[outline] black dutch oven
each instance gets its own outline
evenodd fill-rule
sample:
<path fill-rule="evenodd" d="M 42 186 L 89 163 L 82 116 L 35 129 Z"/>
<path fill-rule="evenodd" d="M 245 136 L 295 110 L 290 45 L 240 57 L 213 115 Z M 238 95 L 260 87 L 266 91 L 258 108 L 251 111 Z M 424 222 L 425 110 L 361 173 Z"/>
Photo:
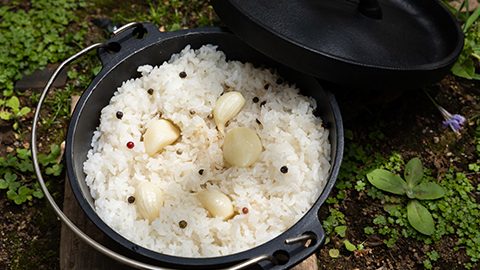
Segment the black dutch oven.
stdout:
<path fill-rule="evenodd" d="M 340 165 L 343 149 L 343 131 L 340 111 L 333 95 L 323 90 L 317 80 L 281 65 L 251 48 L 232 34 L 219 28 L 208 28 L 162 33 L 152 24 L 143 24 L 125 31 L 109 40 L 106 47 L 99 49 L 99 55 L 103 68 L 79 100 L 72 117 L 66 141 L 66 153 L 67 171 L 73 191 L 80 205 L 90 219 L 106 234 L 128 250 L 135 250 L 134 254 L 130 253 L 130 257 L 151 262 L 157 262 L 163 266 L 177 268 L 224 268 L 263 255 L 273 259 L 260 262 L 263 267 L 270 268 L 279 263 L 284 267 L 292 266 L 314 252 L 324 240 L 324 234 L 317 214 L 321 205 L 327 197 L 335 181 Z M 86 159 L 93 133 L 98 125 L 102 108 L 107 105 L 117 88 L 122 82 L 138 75 L 137 67 L 145 64 L 160 65 L 174 54 L 179 52 L 188 44 L 194 49 L 206 44 L 213 44 L 226 54 L 228 60 L 238 60 L 275 68 L 286 79 L 297 84 L 304 94 L 314 97 L 317 102 L 319 116 L 330 126 L 331 160 L 332 165 L 326 186 L 322 194 L 313 206 L 300 221 L 280 236 L 264 244 L 249 250 L 231 255 L 213 258 L 185 258 L 161 254 L 139 246 L 126 239 L 111 229 L 99 218 L 94 209 L 94 204 L 85 181 L 83 165 Z M 303 246 L 308 238 L 312 241 L 308 247 Z M 294 241 L 296 237 L 301 237 L 299 241 Z"/>
<path fill-rule="evenodd" d="M 315 252 L 326 239 L 317 213 L 334 185 L 341 163 L 344 142 L 342 120 L 334 95 L 322 88 L 317 78 L 347 85 L 355 84 L 361 88 L 375 88 L 408 83 L 413 88 L 436 81 L 444 75 L 457 57 L 463 45 L 461 32 L 451 16 L 437 1 L 418 1 L 414 3 L 398 1 L 286 1 L 263 1 L 219 0 L 213 2 L 216 11 L 237 35 L 220 28 L 204 28 L 162 33 L 152 24 L 131 23 L 117 30 L 114 36 L 105 43 L 92 45 L 63 62 L 51 78 L 42 94 L 35 114 L 32 133 L 32 154 L 36 172 L 43 190 L 60 218 L 81 238 L 100 252 L 131 266 L 148 269 L 174 268 L 195 269 L 231 268 L 236 269 L 249 268 L 282 269 L 291 267 Z M 226 54 L 228 60 L 237 60 L 277 69 L 283 78 L 298 85 L 303 94 L 315 98 L 318 107 L 317 112 L 324 122 L 329 124 L 329 141 L 331 145 L 331 166 L 326 186 L 312 207 L 297 223 L 277 237 L 261 245 L 245 251 L 226 256 L 205 258 L 189 258 L 166 255 L 138 246 L 115 232 L 100 219 L 94 210 L 94 203 L 86 184 L 83 168 L 93 133 L 99 124 L 101 109 L 107 105 L 117 88 L 124 81 L 138 76 L 137 67 L 141 65 L 160 65 L 188 45 L 196 49 L 206 44 L 213 44 Z M 81 97 L 74 111 L 67 134 L 66 153 L 67 174 L 75 196 L 84 212 L 98 228 L 117 243 L 120 249 L 115 252 L 97 243 L 75 226 L 54 202 L 45 185 L 37 160 L 36 131 L 41 107 L 50 87 L 58 74 L 66 65 L 95 48 L 102 63 L 102 69 Z M 414 29 L 412 39 L 398 38 L 386 30 L 391 29 Z M 429 34 L 420 41 L 411 41 L 423 34 Z M 284 19 L 287 14 L 294 19 Z M 391 54 L 384 46 L 390 46 Z"/>

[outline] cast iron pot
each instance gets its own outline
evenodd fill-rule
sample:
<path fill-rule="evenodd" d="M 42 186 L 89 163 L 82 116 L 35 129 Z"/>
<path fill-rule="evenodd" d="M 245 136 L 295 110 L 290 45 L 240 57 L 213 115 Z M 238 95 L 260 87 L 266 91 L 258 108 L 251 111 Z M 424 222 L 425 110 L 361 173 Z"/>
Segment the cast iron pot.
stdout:
<path fill-rule="evenodd" d="M 97 227 L 121 247 L 120 252 L 131 259 L 163 267 L 193 269 L 207 269 L 231 267 L 244 268 L 284 269 L 295 265 L 316 251 L 324 242 L 325 234 L 318 216 L 318 211 L 333 187 L 338 173 L 342 157 L 344 143 L 342 122 L 339 108 L 333 95 L 323 90 L 315 78 L 301 74 L 277 63 L 256 51 L 241 41 L 236 36 L 221 28 L 201 28 L 181 31 L 162 33 L 152 24 L 132 24 L 132 26 L 119 33 L 98 48 L 98 54 L 103 66 L 101 70 L 81 97 L 74 111 L 68 130 L 66 145 L 66 161 L 68 177 L 74 194 L 84 212 Z M 142 247 L 128 240 L 113 230 L 101 220 L 94 210 L 94 202 L 86 185 L 83 164 L 87 157 L 93 133 L 99 124 L 101 110 L 108 104 L 113 94 L 123 81 L 138 76 L 137 67 L 145 64 L 160 65 L 174 54 L 179 52 L 188 45 L 195 49 L 207 44 L 213 44 L 226 54 L 228 60 L 238 60 L 277 69 L 284 78 L 300 87 L 302 94 L 315 98 L 318 106 L 317 113 L 328 126 L 331 146 L 331 167 L 325 188 L 310 210 L 293 226 L 277 237 L 261 245 L 245 251 L 226 256 L 203 258 L 188 258 L 162 254 Z M 36 143 L 32 140 L 32 146 Z"/>

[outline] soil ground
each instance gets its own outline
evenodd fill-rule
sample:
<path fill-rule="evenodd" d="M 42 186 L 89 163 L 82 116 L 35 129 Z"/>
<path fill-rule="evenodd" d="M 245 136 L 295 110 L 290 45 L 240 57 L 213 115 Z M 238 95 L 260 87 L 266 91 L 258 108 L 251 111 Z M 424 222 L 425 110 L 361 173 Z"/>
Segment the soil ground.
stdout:
<path fill-rule="evenodd" d="M 421 156 L 425 166 L 432 169 L 434 174 L 440 174 L 448 169 L 452 163 L 461 168 L 476 160 L 474 128 L 473 120 L 467 123 L 461 137 L 457 137 L 449 130 L 444 129 L 441 125 L 442 118 L 438 111 L 426 97 L 421 89 L 407 91 L 386 91 L 382 93 L 360 94 L 354 90 L 337 94 L 344 120 L 344 128 L 355 133 L 355 144 L 370 143 L 369 133 L 376 130 L 384 134 L 385 138 L 376 145 L 379 152 L 386 155 L 395 150 L 406 157 Z M 58 269 L 60 223 L 44 199 L 18 206 L 6 198 L 5 192 L 0 192 L 0 269 Z M 328 249 L 340 245 L 334 240 L 318 252 L 320 269 L 423 269 L 422 262 L 425 258 L 425 249 L 423 243 L 408 239 L 400 239 L 394 247 L 388 248 L 383 244 L 381 236 L 375 235 L 366 238 L 362 228 L 371 224 L 375 207 L 367 196 L 361 196 L 356 190 L 348 190 L 341 207 L 349 226 L 348 238 L 352 241 L 359 242 L 365 241 L 365 249 L 360 252 L 349 253 L 341 249 L 341 257 L 333 259 L 329 256 Z M 479 114 L 480 84 L 448 75 L 440 82 L 427 88 L 445 108 L 451 112 L 460 113 L 470 119 Z M 434 244 L 442 259 L 434 264 L 434 269 L 460 269 L 469 259 L 463 251 L 452 252 L 456 238 L 445 238 Z M 1 156 L 21 145 L 29 146 L 29 132 L 20 137 L 11 130 L 11 124 L 0 120 Z M 59 122 L 58 133 L 54 137 L 45 129 L 40 136 L 45 142 L 58 140 L 65 132 L 67 121 Z M 106 5 L 93 10 L 87 18 L 108 16 L 117 11 Z M 63 189 L 63 179 L 61 175 L 52 187 L 56 199 L 61 202 Z M 133 6 L 132 10 L 146 8 L 146 4 L 135 4 L 139 1 L 128 1 Z M 92 25 L 92 35 L 86 39 L 95 40 L 101 35 Z M 29 104 L 29 97 L 35 90 L 25 92 L 21 101 Z M 31 124 L 31 114 L 20 124 L 27 129 Z M 475 198 L 480 204 L 480 194 L 476 191 Z"/>

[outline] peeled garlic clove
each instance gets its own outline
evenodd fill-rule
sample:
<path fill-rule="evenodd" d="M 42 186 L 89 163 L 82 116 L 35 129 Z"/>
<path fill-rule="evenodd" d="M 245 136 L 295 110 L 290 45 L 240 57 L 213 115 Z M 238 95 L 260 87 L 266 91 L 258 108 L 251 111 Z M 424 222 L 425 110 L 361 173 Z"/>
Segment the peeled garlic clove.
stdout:
<path fill-rule="evenodd" d="M 220 217 L 224 220 L 228 219 L 234 215 L 234 209 L 231 201 L 228 196 L 221 192 L 217 190 L 203 190 L 197 193 L 197 197 L 202 205 L 212 216 L 216 217 Z"/>
<path fill-rule="evenodd" d="M 223 133 L 226 123 L 238 114 L 244 105 L 245 104 L 245 100 L 243 96 L 240 92 L 235 91 L 231 91 L 224 94 L 217 99 L 213 112 L 214 120 L 216 124 L 219 131 Z"/>
<path fill-rule="evenodd" d="M 148 155 L 152 156 L 161 150 L 166 146 L 171 144 L 179 138 L 180 134 L 180 130 L 172 123 L 168 120 L 164 119 L 154 119 L 147 124 L 147 128 L 145 134 L 143 135 L 144 143 L 145 150 Z"/>
<path fill-rule="evenodd" d="M 227 133 L 224 139 L 223 150 L 223 155 L 226 162 L 233 166 L 243 167 L 247 167 L 253 164 L 259 157 L 262 151 L 262 145 L 260 139 L 254 130 L 244 127 L 239 127 L 231 130 Z"/>
<path fill-rule="evenodd" d="M 151 222 L 157 218 L 160 213 L 160 209 L 163 204 L 163 200 L 162 191 L 158 187 L 153 184 L 149 182 L 142 182 L 136 187 L 135 196 L 135 203 L 138 211 L 141 217 L 148 220 Z"/>

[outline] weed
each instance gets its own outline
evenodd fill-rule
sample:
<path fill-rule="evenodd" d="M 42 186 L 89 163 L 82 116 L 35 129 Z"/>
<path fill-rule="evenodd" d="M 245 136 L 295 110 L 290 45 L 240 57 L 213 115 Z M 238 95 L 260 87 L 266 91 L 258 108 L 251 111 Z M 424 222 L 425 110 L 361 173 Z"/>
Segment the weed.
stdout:
<path fill-rule="evenodd" d="M 465 35 L 463 50 L 457 61 L 452 68 L 452 73 L 457 76 L 468 79 L 480 80 L 480 74 L 476 72 L 476 68 L 475 66 L 480 60 L 480 25 L 479 21 L 480 13 L 480 7 L 470 14 L 469 12 L 459 12 L 468 4 L 469 0 L 465 0 L 458 10 L 451 7 L 447 1 L 443 1 L 450 7 L 451 11 L 456 14 L 457 19 L 463 23 L 462 29 Z"/>
<path fill-rule="evenodd" d="M 0 98 L 0 119 L 7 120 L 14 120 L 13 129 L 16 130 L 18 129 L 20 119 L 32 111 L 29 107 L 22 107 L 20 106 L 20 102 L 17 96 L 11 96 L 10 98 L 2 100 Z"/>
<path fill-rule="evenodd" d="M 426 235 L 431 235 L 434 230 L 434 222 L 432 216 L 428 210 L 420 203 L 416 200 L 434 200 L 443 197 L 445 193 L 442 187 L 435 183 L 422 181 L 424 178 L 424 172 L 422 164 L 419 158 L 413 158 L 406 164 L 404 176 L 406 180 L 404 180 L 398 175 L 383 169 L 376 169 L 368 173 L 367 176 L 368 181 L 377 188 L 387 192 L 399 195 L 407 195 L 407 197 L 411 199 L 408 203 L 407 208 L 407 215 L 409 223 L 418 231 Z"/>
<path fill-rule="evenodd" d="M 406 166 L 402 156 L 397 153 L 393 153 L 386 157 L 379 155 L 377 149 L 368 143 L 360 145 L 353 142 L 354 136 L 353 132 L 346 130 L 346 137 L 348 141 L 344 154 L 344 159 L 335 188 L 332 194 L 355 190 L 366 195 L 372 199 L 372 204 L 383 205 L 382 210 L 376 212 L 370 224 L 365 226 L 363 230 L 366 236 L 376 234 L 384 237 L 384 242 L 387 247 L 393 247 L 400 238 L 417 240 L 429 245 L 448 235 L 452 235 L 457 237 L 456 249 L 465 249 L 467 254 L 471 258 L 471 263 L 464 266 L 472 268 L 480 259 L 480 212 L 480 206 L 475 200 L 472 194 L 476 189 L 480 190 L 480 184 L 473 186 L 474 181 L 468 179 L 476 179 L 477 173 L 465 174 L 457 171 L 453 167 L 444 175 L 437 179 L 433 177 L 431 171 L 425 168 L 424 169 L 422 182 L 438 182 L 443 188 L 445 195 L 437 200 L 425 201 L 424 206 L 430 213 L 435 222 L 435 226 L 432 234 L 428 236 L 420 233 L 410 225 L 406 205 L 409 199 L 407 196 L 391 196 L 377 188 L 367 184 L 367 174 L 378 167 L 398 175 Z M 327 236 L 339 236 L 338 232 L 343 234 L 343 227 L 348 232 L 349 221 L 345 215 L 338 210 L 343 200 L 338 195 L 331 199 L 333 195 L 327 200 L 330 213 L 323 223 Z M 426 268 L 435 263 L 435 253 L 432 252 L 423 263 Z M 480 127 L 476 127 L 476 144 L 480 155 Z M 471 171 L 476 169 L 479 162 L 470 164 Z M 371 135 L 380 140 L 380 136 Z"/>
<path fill-rule="evenodd" d="M 147 2 L 148 8 L 146 13 L 141 12 L 132 14 L 114 14 L 113 20 L 124 23 L 132 21 L 147 21 L 163 27 L 167 31 L 173 31 L 189 27 L 207 26 L 212 24 L 216 19 L 213 9 L 209 4 L 208 1 L 203 0 L 183 1 L 178 0 L 166 1 L 158 1 L 148 0 Z"/>
<path fill-rule="evenodd" d="M 440 257 L 440 256 L 437 251 L 433 250 L 434 251 L 427 252 L 426 254 L 429 259 L 433 261 L 437 261 Z"/>
<path fill-rule="evenodd" d="M 18 148 L 15 154 L 9 154 L 5 157 L 0 157 L 0 184 L 0 190 L 6 190 L 7 198 L 19 205 L 36 198 L 40 199 L 44 196 L 37 181 L 33 183 L 24 175 L 31 175 L 34 171 L 31 159 L 31 151 L 28 149 Z M 57 159 L 60 154 L 60 147 L 57 145 L 51 145 L 51 149 L 49 154 L 39 154 L 39 162 L 46 171 L 46 175 L 51 175 L 58 176 L 62 173 L 63 167 L 61 164 L 57 163 Z"/>

